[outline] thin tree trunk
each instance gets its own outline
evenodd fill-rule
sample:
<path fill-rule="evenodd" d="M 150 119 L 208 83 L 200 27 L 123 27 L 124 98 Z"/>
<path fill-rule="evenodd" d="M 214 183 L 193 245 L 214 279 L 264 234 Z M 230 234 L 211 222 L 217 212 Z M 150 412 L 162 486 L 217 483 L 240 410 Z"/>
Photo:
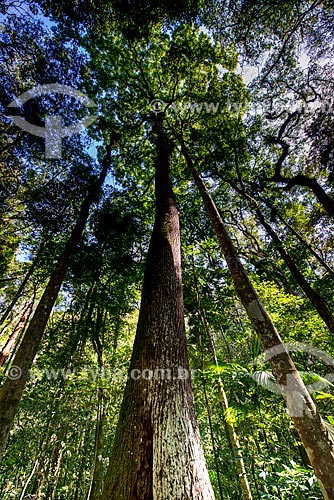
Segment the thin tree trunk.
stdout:
<path fill-rule="evenodd" d="M 82 500 L 84 497 L 84 484 L 83 477 L 84 475 L 86 462 L 89 455 L 89 448 L 91 441 L 91 436 L 92 428 L 90 424 L 90 420 L 91 419 L 87 418 L 87 422 L 85 427 L 83 430 L 79 443 L 78 449 L 81 454 L 81 460 L 79 465 L 79 469 L 78 478 L 76 481 L 76 486 L 72 488 L 74 493 L 71 500 Z M 81 447 L 83 449 L 81 452 Z"/>
<path fill-rule="evenodd" d="M 282 222 L 299 240 L 309 251 L 328 272 L 331 276 L 334 276 L 334 271 L 323 258 L 319 253 L 315 251 L 311 244 L 307 242 L 303 236 L 297 231 L 293 227 L 292 225 L 279 214 L 277 214 L 277 216 Z"/>
<path fill-rule="evenodd" d="M 332 276 L 334 276 L 334 271 L 325 261 L 319 253 L 315 251 L 311 244 L 307 242 L 303 236 L 281 215 L 275 210 L 275 215 L 297 238 L 309 251 L 318 261 L 328 272 Z M 263 200 L 266 205 L 273 211 L 272 205 L 267 200 Z"/>
<path fill-rule="evenodd" d="M 245 465 L 242 453 L 238 436 L 233 425 L 228 418 L 225 418 L 229 409 L 228 401 L 221 377 L 218 375 L 217 384 L 221 404 L 224 414 L 224 423 L 228 438 L 234 458 L 238 474 L 239 482 L 243 497 L 244 500 L 252 500 L 252 495 L 248 479 Z M 198 282 L 193 263 L 196 292 L 197 308 L 200 320 L 209 341 L 209 346 L 210 352 L 216 366 L 219 367 L 215 345 L 215 341 L 213 333 L 210 328 L 205 314 L 201 307 L 201 300 L 200 291 L 198 286 Z"/>
<path fill-rule="evenodd" d="M 105 430 L 105 424 L 107 413 L 107 403 L 103 388 L 98 387 L 98 406 L 96 426 L 95 445 L 91 480 L 89 488 L 89 492 L 87 496 L 87 500 L 92 500 L 90 499 L 98 500 L 101 498 L 103 487 L 103 464 L 102 460 L 103 456 L 103 449 Z"/>
<path fill-rule="evenodd" d="M 247 475 L 245 464 L 243 458 L 240 444 L 238 436 L 235 430 L 234 425 L 230 422 L 228 418 L 225 418 L 225 424 L 231 444 L 232 450 L 235 454 L 234 460 L 235 460 L 238 472 L 238 476 L 240 484 L 243 497 L 244 500 L 252 500 L 252 495 Z M 227 396 L 222 382 L 220 376 L 217 382 L 221 404 L 225 416 L 227 413 L 229 408 Z"/>
<path fill-rule="evenodd" d="M 17 316 L 18 316 L 22 315 L 25 309 L 26 305 L 27 304 L 23 304 L 23 306 L 18 308 L 16 312 L 16 316 L 11 318 L 11 320 L 6 324 L 3 327 L 0 331 L 0 337 L 2 337 L 7 330 L 13 327 L 14 327 Z"/>
<path fill-rule="evenodd" d="M 33 303 L 29 303 L 20 319 L 14 328 L 6 343 L 2 349 L 0 355 L 0 367 L 3 366 L 10 355 L 14 347 L 17 338 L 21 330 L 27 322 L 32 310 Z"/>
<path fill-rule="evenodd" d="M 9 305 L 2 315 L 0 319 L 0 325 L 2 325 L 7 318 L 10 313 L 21 296 L 25 287 L 32 275 L 39 261 L 41 255 L 43 251 L 49 240 L 46 240 L 41 243 L 36 255 L 25 276 L 14 297 Z"/>
<path fill-rule="evenodd" d="M 181 138 L 182 151 L 203 199 L 206 208 L 228 266 L 238 294 L 255 329 L 258 334 L 275 378 L 286 401 L 289 413 L 294 422 L 318 480 L 325 500 L 334 500 L 334 449 L 325 425 L 318 412 L 316 407 L 278 333 L 254 288 L 237 254 L 236 250 L 216 207 L 193 163 L 188 150 Z"/>
<path fill-rule="evenodd" d="M 52 492 L 50 496 L 50 500 L 54 500 L 56 495 L 59 478 L 61 469 L 61 465 L 63 457 L 63 450 L 58 450 L 59 452 L 57 461 L 56 466 L 54 471 L 52 471 L 52 475 L 53 483 Z"/>
<path fill-rule="evenodd" d="M 269 200 L 263 197 L 259 197 L 272 212 L 274 217 L 278 217 L 282 222 L 298 239 L 309 251 L 328 272 L 332 276 L 334 275 L 334 271 L 325 261 L 314 249 L 311 244 L 306 241 L 304 237 L 285 220 L 282 215 L 279 214 L 275 207 L 271 204 Z M 258 208 L 258 204 L 256 200 L 246 192 L 245 188 L 242 184 L 242 188 L 238 187 L 235 182 L 227 181 L 233 188 L 237 192 L 242 196 L 248 200 L 254 205 Z"/>
<path fill-rule="evenodd" d="M 19 406 L 23 391 L 29 375 L 29 371 L 38 350 L 39 345 L 50 315 L 68 268 L 70 260 L 80 239 L 87 221 L 90 207 L 101 188 L 107 174 L 111 158 L 111 150 L 112 146 L 109 146 L 103 164 L 99 178 L 92 185 L 83 203 L 76 223 L 61 255 L 58 260 L 56 267 L 46 287 L 28 327 L 13 361 L 13 365 L 0 393 L 0 458 L 2 457 L 7 443 L 10 430 L 17 410 Z"/>
<path fill-rule="evenodd" d="M 32 470 L 25 484 L 21 494 L 19 500 L 23 500 L 23 499 L 25 495 L 26 490 L 32 478 L 39 463 L 39 462 L 40 461 L 36 460 Z"/>
<path fill-rule="evenodd" d="M 155 182 L 156 206 L 155 222 L 147 257 L 140 312 L 128 378 L 122 403 L 102 500 L 212 500 L 214 496 L 210 483 L 201 445 L 199 432 L 195 417 L 193 396 L 190 378 L 185 376 L 189 371 L 185 332 L 181 275 L 180 236 L 178 212 L 170 179 L 171 147 L 158 119 L 155 124 L 158 151 Z"/>
<path fill-rule="evenodd" d="M 224 500 L 223 489 L 221 479 L 221 473 L 219 465 L 219 454 L 218 452 L 219 448 L 216 442 L 215 437 L 212 421 L 212 410 L 210 406 L 207 394 L 206 385 L 206 381 L 204 378 L 202 383 L 203 391 L 208 420 L 209 427 L 212 447 L 213 451 L 216 472 L 219 491 L 220 497 L 221 500 Z"/>
<path fill-rule="evenodd" d="M 100 499 L 103 491 L 103 450 L 105 431 L 105 423 L 107 415 L 107 400 L 104 389 L 101 385 L 101 377 L 103 373 L 104 366 L 103 361 L 103 344 L 100 339 L 101 323 L 101 312 L 97 314 L 95 325 L 92 325 L 92 343 L 98 359 L 98 375 L 96 380 L 97 386 L 98 403 L 96 424 L 95 441 L 91 478 L 87 500 L 95 499 L 96 500 Z"/>
<path fill-rule="evenodd" d="M 291 257 L 283 246 L 277 234 L 265 219 L 261 212 L 257 210 L 258 217 L 261 223 L 275 244 L 275 247 L 281 256 L 291 273 L 291 274 L 312 304 L 331 332 L 334 334 L 334 318 L 323 299 L 310 285 L 304 277 Z"/>

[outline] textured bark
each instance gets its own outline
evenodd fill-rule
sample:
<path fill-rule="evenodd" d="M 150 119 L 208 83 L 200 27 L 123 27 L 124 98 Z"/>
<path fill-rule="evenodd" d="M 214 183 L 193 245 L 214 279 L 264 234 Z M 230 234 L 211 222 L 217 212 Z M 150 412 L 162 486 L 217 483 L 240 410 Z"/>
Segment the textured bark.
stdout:
<path fill-rule="evenodd" d="M 158 153 L 155 182 L 156 204 L 155 222 L 147 257 L 140 312 L 129 373 L 144 374 L 143 370 L 152 370 L 155 375 L 149 380 L 139 376 L 137 380 L 130 376 L 126 385 L 102 500 L 210 500 L 214 498 L 205 463 L 195 416 L 191 383 L 189 378 L 180 377 L 179 367 L 188 370 L 181 278 L 180 237 L 178 213 L 170 179 L 171 150 L 160 121 L 156 125 Z M 158 375 L 154 370 L 171 370 L 171 379 L 168 373 Z"/>
<path fill-rule="evenodd" d="M 320 416 L 314 403 L 303 382 L 272 321 L 257 294 L 241 262 L 223 221 L 214 203 L 193 163 L 188 150 L 181 138 L 182 151 L 200 192 L 234 282 L 237 292 L 258 335 L 264 348 L 274 376 L 286 401 L 289 414 L 293 420 L 319 482 L 325 500 L 334 500 L 334 448 L 329 436 L 325 425 Z"/>
<path fill-rule="evenodd" d="M 275 247 L 279 253 L 296 281 L 306 296 L 310 301 L 331 332 L 334 333 L 334 318 L 323 299 L 310 285 L 304 277 L 291 257 L 283 246 L 278 236 L 269 223 L 265 219 L 258 209 L 257 213 L 259 220 L 275 244 Z"/>
<path fill-rule="evenodd" d="M 91 187 L 83 203 L 76 223 L 61 255 L 59 258 L 54 271 L 46 287 L 28 327 L 13 361 L 12 370 L 14 366 L 20 375 L 15 378 L 9 374 L 2 388 L 0 395 L 0 458 L 2 457 L 8 440 L 9 434 L 15 415 L 20 403 L 23 391 L 29 375 L 29 371 L 38 350 L 39 345 L 52 310 L 69 265 L 70 260 L 80 239 L 88 218 L 90 206 L 99 192 L 106 176 L 110 164 L 111 154 L 111 146 L 110 146 L 105 157 L 100 175 Z"/>

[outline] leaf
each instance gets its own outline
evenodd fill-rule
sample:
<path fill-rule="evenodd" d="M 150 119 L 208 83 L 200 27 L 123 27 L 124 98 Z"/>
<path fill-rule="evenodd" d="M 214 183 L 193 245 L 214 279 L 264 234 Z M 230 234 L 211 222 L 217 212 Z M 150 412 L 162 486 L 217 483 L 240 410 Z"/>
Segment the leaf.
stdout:
<path fill-rule="evenodd" d="M 248 376 L 251 378 L 258 384 L 269 390 L 271 390 L 272 386 L 272 383 L 276 385 L 276 381 L 274 377 L 270 372 L 262 370 L 253 373 Z"/>
<path fill-rule="evenodd" d="M 330 400 L 334 401 L 334 396 L 332 394 L 321 392 L 323 391 L 320 391 L 314 396 L 316 400 L 330 399 Z"/>
<path fill-rule="evenodd" d="M 259 337 L 256 332 L 254 332 L 252 341 L 252 347 L 253 359 L 255 359 L 260 355 L 261 351 L 261 342 Z"/>
<path fill-rule="evenodd" d="M 324 423 L 326 427 L 331 440 L 332 440 L 333 443 L 334 441 L 334 425 L 333 425 L 329 423 L 324 420 Z"/>
<path fill-rule="evenodd" d="M 330 381 L 323 377 L 313 372 L 303 371 L 299 371 L 300 374 L 302 378 L 306 385 L 309 384 L 313 384 L 315 383 L 320 382 L 326 386 L 329 386 L 334 388 L 334 386 Z"/>

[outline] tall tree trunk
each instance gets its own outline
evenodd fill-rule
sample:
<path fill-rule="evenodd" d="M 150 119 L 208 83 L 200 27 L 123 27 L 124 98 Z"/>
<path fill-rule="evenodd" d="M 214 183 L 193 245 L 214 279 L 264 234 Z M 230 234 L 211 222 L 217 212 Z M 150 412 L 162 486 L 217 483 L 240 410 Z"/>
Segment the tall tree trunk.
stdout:
<path fill-rule="evenodd" d="M 226 417 L 224 423 L 228 441 L 235 461 L 240 487 L 244 500 L 252 500 L 252 495 L 248 479 L 239 439 L 232 422 Z M 215 344 L 214 334 L 210 327 L 205 314 L 201 306 L 201 296 L 198 284 L 198 280 L 196 274 L 193 261 L 194 282 L 195 281 L 197 307 L 199 318 L 207 337 L 209 341 L 209 349 L 213 360 L 217 368 L 219 367 Z M 221 404 L 224 415 L 226 415 L 229 407 L 227 396 L 220 374 L 217 379 L 217 385 Z M 207 401 L 207 396 L 204 397 Z"/>
<path fill-rule="evenodd" d="M 85 470 L 85 466 L 89 455 L 89 447 L 91 443 L 91 436 L 92 428 L 91 423 L 89 418 L 87 418 L 86 423 L 82 430 L 79 441 L 77 449 L 78 449 L 78 458 L 81 453 L 81 460 L 77 459 L 78 467 L 77 466 L 78 472 L 77 479 L 71 483 L 71 490 L 73 493 L 69 500 L 82 500 L 84 497 L 84 483 L 83 478 Z"/>
<path fill-rule="evenodd" d="M 39 345 L 50 315 L 69 265 L 70 259 L 74 252 L 76 247 L 79 242 L 88 218 L 90 207 L 100 190 L 107 174 L 111 159 L 111 146 L 108 147 L 99 178 L 92 185 L 81 207 L 79 215 L 76 223 L 61 255 L 59 258 L 54 271 L 46 287 L 28 327 L 13 361 L 12 367 L 0 393 L 0 458 L 2 457 L 7 443 L 10 430 L 17 410 L 19 406 L 24 388 L 29 375 L 29 371 L 38 350 Z"/>
<path fill-rule="evenodd" d="M 59 479 L 60 475 L 62 459 L 63 459 L 63 449 L 59 450 L 58 457 L 55 469 L 52 472 L 53 486 L 51 496 L 50 495 L 50 500 L 54 500 L 56 496 Z"/>
<path fill-rule="evenodd" d="M 271 366 L 272 372 L 286 401 L 289 413 L 294 422 L 318 480 L 325 500 L 334 500 L 334 448 L 325 425 L 319 414 L 315 405 L 302 380 L 273 323 L 256 292 L 237 254 L 236 250 L 216 207 L 193 163 L 188 150 L 181 137 L 182 151 L 199 190 L 218 239 L 221 248 L 224 255 L 238 294 L 257 333 L 266 352 L 267 358 Z"/>
<path fill-rule="evenodd" d="M 103 450 L 107 412 L 107 399 L 104 388 L 101 385 L 101 377 L 104 369 L 103 358 L 103 344 L 100 339 L 101 321 L 100 322 L 101 313 L 97 312 L 95 324 L 92 324 L 92 343 L 98 359 L 98 375 L 96 380 L 97 388 L 97 395 L 98 401 L 96 425 L 94 453 L 90 484 L 88 493 L 87 500 L 95 499 L 96 500 L 100 499 L 103 491 Z"/>
<path fill-rule="evenodd" d="M 189 369 L 186 345 L 181 277 L 180 236 L 178 212 L 170 179 L 171 147 L 164 132 L 161 122 L 155 121 L 158 151 L 155 181 L 156 209 L 154 226 L 147 257 L 140 311 L 129 374 L 125 390 L 102 500 L 210 500 L 214 498 L 206 467 L 194 412 L 194 404 L 191 382 L 188 376 Z"/>
<path fill-rule="evenodd" d="M 297 238 L 329 273 L 332 277 L 334 275 L 334 271 L 325 261 L 319 253 L 315 251 L 311 244 L 307 242 L 305 238 L 282 216 L 272 204 L 269 200 L 262 196 L 258 197 L 263 201 L 266 206 L 270 209 L 273 217 L 275 218 L 277 217 Z M 245 189 L 244 184 L 240 189 L 236 184 L 236 183 L 229 180 L 228 182 L 233 188 L 236 191 L 242 196 L 249 201 L 258 208 L 258 204 L 254 197 L 249 195 Z"/>
<path fill-rule="evenodd" d="M 103 388 L 98 387 L 98 405 L 96 425 L 95 443 L 92 470 L 91 481 L 89 487 L 89 491 L 87 496 L 87 500 L 92 500 L 90 499 L 98 500 L 101 498 L 103 486 L 103 450 L 105 431 L 105 426 L 107 414 L 107 403 Z M 99 380 L 98 378 L 98 383 L 102 383 Z"/>
<path fill-rule="evenodd" d="M 265 219 L 262 213 L 257 209 L 257 213 L 259 220 L 275 244 L 275 247 L 281 256 L 291 273 L 291 274 L 312 304 L 331 332 L 334 334 L 334 318 L 323 299 L 311 286 L 304 277 L 291 257 L 285 249 L 278 236 L 269 223 Z"/>

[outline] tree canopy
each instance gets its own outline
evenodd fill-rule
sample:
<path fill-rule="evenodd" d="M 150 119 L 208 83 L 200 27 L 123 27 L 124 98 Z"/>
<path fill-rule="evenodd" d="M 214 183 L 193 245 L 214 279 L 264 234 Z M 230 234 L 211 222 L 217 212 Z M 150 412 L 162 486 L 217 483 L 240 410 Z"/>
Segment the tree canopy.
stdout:
<path fill-rule="evenodd" d="M 0 245 L 0 379 L 0 484 L 3 499 L 88 500 L 334 499 L 334 399 L 333 218 L 334 214 L 333 139 L 333 9 L 330 1 L 287 0 L 283 2 L 241 0 L 235 1 L 75 1 L 1 1 L 0 38 L 1 106 Z M 39 136 L 18 126 L 19 118 L 40 131 Z M 58 144 L 55 157 L 48 157 L 46 141 Z M 35 88 L 37 93 L 25 102 L 19 97 Z M 86 127 L 73 127 L 89 117 Z"/>

